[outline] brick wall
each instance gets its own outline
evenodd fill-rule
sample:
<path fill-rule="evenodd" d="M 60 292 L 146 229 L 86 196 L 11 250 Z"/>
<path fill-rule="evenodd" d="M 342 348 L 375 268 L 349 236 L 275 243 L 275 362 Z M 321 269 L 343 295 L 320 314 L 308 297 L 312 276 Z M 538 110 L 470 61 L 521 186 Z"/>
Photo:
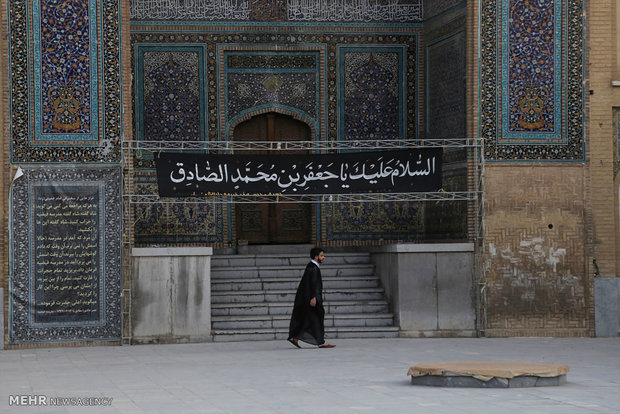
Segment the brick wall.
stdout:
<path fill-rule="evenodd" d="M 620 266 L 619 215 L 619 193 L 617 147 L 618 131 L 614 123 L 614 108 L 620 108 L 620 87 L 611 85 L 618 75 L 618 27 L 616 1 L 587 2 L 586 61 L 586 123 L 585 127 L 586 161 L 578 164 L 538 163 L 488 164 L 485 171 L 486 274 L 488 283 L 488 336 L 534 335 L 539 336 L 578 336 L 594 334 L 594 310 L 593 281 L 596 261 L 601 277 L 616 277 Z"/>
<path fill-rule="evenodd" d="M 614 66 L 613 39 L 611 31 L 613 24 L 612 1 L 602 1 L 590 9 L 588 19 L 590 26 L 588 31 L 589 43 L 588 63 L 589 75 L 588 90 L 590 99 L 588 116 L 589 134 L 588 146 L 590 185 L 590 197 L 593 221 L 592 234 L 594 245 L 591 253 L 596 258 L 602 275 L 614 275 L 616 266 L 615 255 L 615 244 L 616 234 L 615 215 L 610 213 L 615 210 L 613 176 L 613 136 L 612 105 L 613 90 L 611 83 Z"/>
<path fill-rule="evenodd" d="M 588 150 L 589 200 L 591 205 L 592 227 L 587 230 L 591 232 L 592 245 L 589 254 L 597 260 L 601 277 L 617 277 L 620 265 L 620 247 L 618 241 L 618 182 L 614 172 L 615 151 L 614 144 L 617 139 L 617 133 L 614 127 L 614 107 L 620 107 L 620 87 L 612 86 L 613 77 L 618 77 L 617 65 L 617 27 L 620 22 L 616 22 L 616 2 L 611 0 L 596 1 L 596 6 L 590 5 L 587 16 L 588 26 L 587 36 L 588 62 L 588 82 L 587 87 L 589 100 L 588 111 Z M 595 271 L 590 268 L 590 274 Z"/>
<path fill-rule="evenodd" d="M 485 213 L 486 235 L 488 322 L 489 336 L 535 335 L 548 336 L 575 336 L 590 335 L 592 327 L 592 278 L 586 274 L 584 247 L 586 238 L 585 225 L 587 221 L 584 197 L 584 165 L 557 165 L 537 164 L 533 165 L 487 165 L 485 172 Z"/>

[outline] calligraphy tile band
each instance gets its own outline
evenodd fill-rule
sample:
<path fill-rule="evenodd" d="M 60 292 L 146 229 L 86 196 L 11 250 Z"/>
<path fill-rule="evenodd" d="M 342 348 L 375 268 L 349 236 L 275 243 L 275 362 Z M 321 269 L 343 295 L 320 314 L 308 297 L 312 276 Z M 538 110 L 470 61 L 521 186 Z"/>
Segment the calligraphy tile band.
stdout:
<path fill-rule="evenodd" d="M 423 6 L 422 1 L 378 0 L 331 0 L 327 2 L 319 0 L 222 0 L 216 1 L 200 0 L 196 2 L 176 2 L 172 3 L 168 0 L 131 0 L 131 18 L 138 20 L 204 20 L 257 21 L 290 21 L 311 22 L 334 21 L 359 22 L 378 21 L 416 22 L 422 20 L 423 12 Z"/>

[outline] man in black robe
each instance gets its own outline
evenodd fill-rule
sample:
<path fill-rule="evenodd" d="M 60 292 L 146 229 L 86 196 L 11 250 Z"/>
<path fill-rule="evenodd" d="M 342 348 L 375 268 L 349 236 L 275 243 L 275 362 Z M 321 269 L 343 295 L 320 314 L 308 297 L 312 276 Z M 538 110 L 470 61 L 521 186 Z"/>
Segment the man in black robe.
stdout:
<path fill-rule="evenodd" d="M 320 267 L 324 260 L 324 249 L 317 247 L 313 247 L 310 252 L 311 261 L 307 265 L 297 290 L 290 323 L 288 341 L 292 343 L 295 347 L 302 348 L 299 344 L 300 340 L 309 344 L 316 345 L 320 348 L 332 348 L 335 346 L 325 342 L 324 336 L 325 332 L 324 327 L 324 311 L 322 295 L 322 281 Z"/>

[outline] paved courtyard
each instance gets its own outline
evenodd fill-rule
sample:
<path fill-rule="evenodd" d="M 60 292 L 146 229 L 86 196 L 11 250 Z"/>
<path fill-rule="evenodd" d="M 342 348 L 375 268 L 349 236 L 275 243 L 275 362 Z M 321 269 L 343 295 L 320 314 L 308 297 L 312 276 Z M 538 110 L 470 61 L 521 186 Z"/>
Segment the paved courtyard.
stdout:
<path fill-rule="evenodd" d="M 609 413 L 620 413 L 620 338 L 413 339 L 343 339 L 330 341 L 338 346 L 333 349 L 295 349 L 287 341 L 55 348 L 0 351 L 0 413 L 241 413 L 245 414 L 276 413 Z M 411 385 L 406 372 L 411 365 L 424 362 L 457 360 L 520 361 L 567 364 L 571 366 L 565 386 L 501 389 L 438 388 Z"/>

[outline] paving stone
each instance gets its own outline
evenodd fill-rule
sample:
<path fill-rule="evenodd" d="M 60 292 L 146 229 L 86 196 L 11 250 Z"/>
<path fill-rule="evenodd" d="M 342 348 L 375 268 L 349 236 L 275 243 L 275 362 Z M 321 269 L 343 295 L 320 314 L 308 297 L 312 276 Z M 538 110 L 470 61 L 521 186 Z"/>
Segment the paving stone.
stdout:
<path fill-rule="evenodd" d="M 254 413 L 390 413 L 513 413 L 517 412 L 579 414 L 616 414 L 620 405 L 620 338 L 414 338 L 368 339 L 334 339 L 335 348 L 327 350 L 312 348 L 297 349 L 284 340 L 193 344 L 41 348 L 0 350 L 0 412 L 9 414 L 30 412 L 87 413 L 215 413 L 239 414 Z M 429 387 L 412 386 L 406 370 L 413 365 L 428 360 L 526 361 L 570 365 L 569 378 L 557 378 L 562 386 L 547 386 L 547 378 L 535 387 L 483 388 Z M 113 397 L 112 405 L 105 407 L 26 407 L 9 405 L 9 395 L 39 395 L 69 397 Z"/>

